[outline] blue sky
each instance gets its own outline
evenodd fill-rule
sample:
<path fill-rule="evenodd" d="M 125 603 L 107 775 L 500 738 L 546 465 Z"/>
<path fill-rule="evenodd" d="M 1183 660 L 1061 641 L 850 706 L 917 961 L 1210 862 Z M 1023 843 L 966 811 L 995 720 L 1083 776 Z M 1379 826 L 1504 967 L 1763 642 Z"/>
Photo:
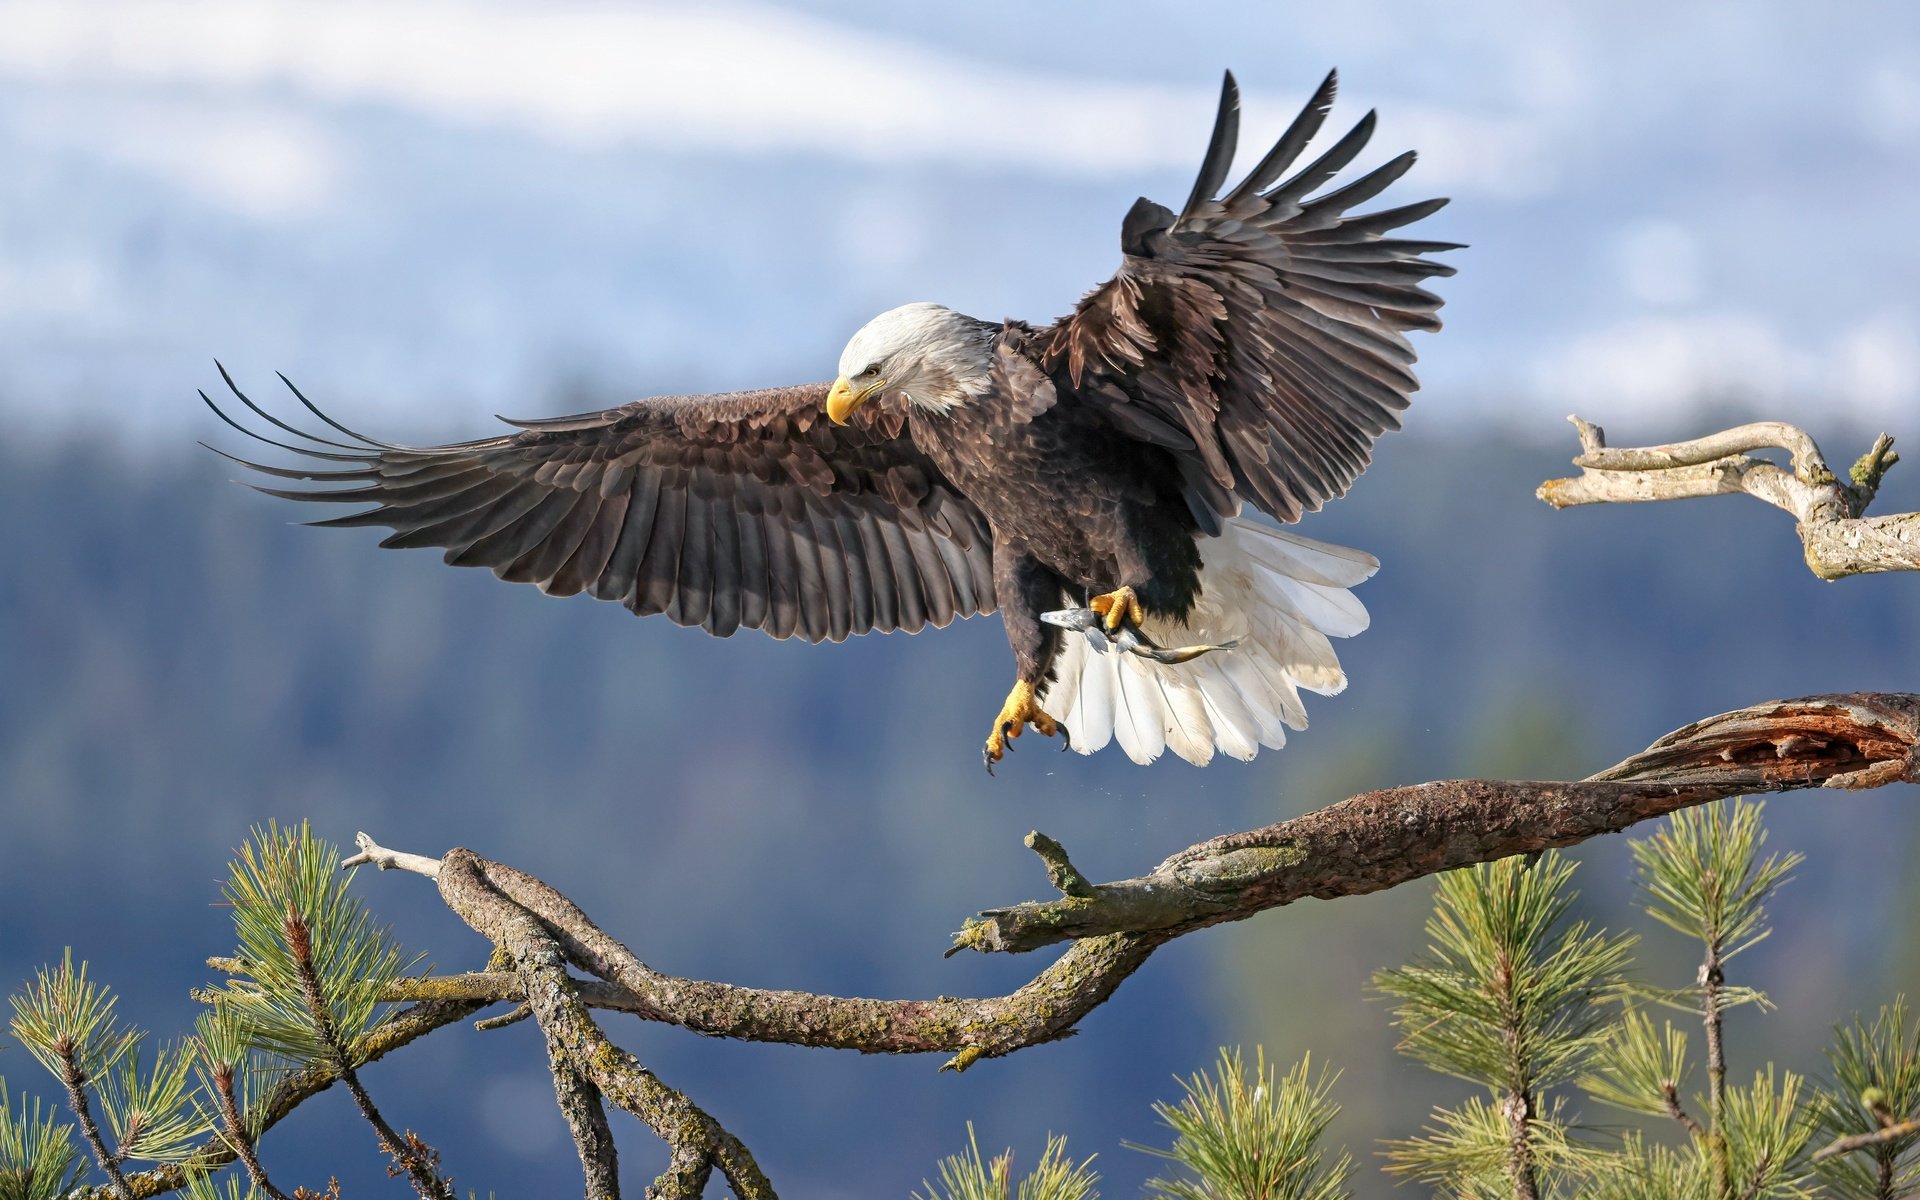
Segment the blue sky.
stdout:
<path fill-rule="evenodd" d="M 411 436 L 474 433 L 487 413 L 548 414 L 584 388 L 625 396 L 830 376 L 841 342 L 872 311 L 930 298 L 982 315 L 1050 319 L 1115 266 L 1118 218 L 1137 193 L 1176 200 L 1202 151 L 1221 67 L 1241 75 L 1248 143 L 1277 132 L 1330 64 L 1344 72 L 1337 126 L 1378 105 L 1383 123 L 1366 162 L 1415 146 L 1423 161 L 1388 198 L 1456 197 L 1426 233 L 1465 242 L 1442 336 L 1420 339 L 1428 391 L 1413 419 L 1439 426 L 1484 417 L 1545 430 L 1572 408 L 1619 428 L 1679 432 L 1689 403 L 1702 398 L 1809 423 L 1834 412 L 1888 422 L 1920 400 L 1920 249 L 1906 229 L 1920 170 L 1920 12 L 1894 4 L 1849 6 L 1847 20 L 1784 0 L 1743 4 L 1543 6 L 1473 3 L 899 6 L 847 0 L 788 6 L 350 0 L 326 4 L 198 0 L 0 4 L 0 410 L 32 427 L 205 431 L 191 400 L 218 355 L 262 388 L 277 368 L 365 423 Z"/>

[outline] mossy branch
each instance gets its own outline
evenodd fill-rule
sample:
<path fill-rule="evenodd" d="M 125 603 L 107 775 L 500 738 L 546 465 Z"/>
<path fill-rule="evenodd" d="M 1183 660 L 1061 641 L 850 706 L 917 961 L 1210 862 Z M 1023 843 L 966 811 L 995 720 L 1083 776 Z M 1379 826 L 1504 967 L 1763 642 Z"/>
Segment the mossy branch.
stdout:
<path fill-rule="evenodd" d="M 685 1096 L 662 1082 L 630 1054 L 609 1042 L 576 992 L 561 948 L 549 928 L 495 884 L 489 862 L 467 851 L 456 850 L 441 858 L 436 880 L 446 904 L 508 957 L 521 980 L 535 1019 L 564 1069 L 651 1127 L 672 1151 L 668 1170 L 649 1187 L 648 1196 L 666 1200 L 694 1200 L 702 1194 L 711 1172 L 716 1166 L 740 1200 L 772 1200 L 774 1190 L 743 1143 Z M 603 1114 L 588 1113 L 592 1142 L 582 1141 L 582 1125 L 573 1125 L 590 1186 L 607 1187 L 611 1142 Z"/>
<path fill-rule="evenodd" d="M 1179 852 L 1142 877 L 1095 886 L 1091 895 L 987 910 L 958 935 L 957 946 L 988 952 L 1024 952 L 1064 941 L 1110 934 L 1175 936 L 1309 897 L 1325 899 L 1384 890 L 1436 872 L 1576 843 L 1675 811 L 1730 796 L 1814 788 L 1866 788 L 1919 777 L 1920 697 L 1899 693 L 1820 696 L 1760 705 L 1697 722 L 1661 739 L 1646 751 L 1580 782 L 1441 781 L 1366 793 L 1309 814 L 1253 831 L 1219 837 Z"/>

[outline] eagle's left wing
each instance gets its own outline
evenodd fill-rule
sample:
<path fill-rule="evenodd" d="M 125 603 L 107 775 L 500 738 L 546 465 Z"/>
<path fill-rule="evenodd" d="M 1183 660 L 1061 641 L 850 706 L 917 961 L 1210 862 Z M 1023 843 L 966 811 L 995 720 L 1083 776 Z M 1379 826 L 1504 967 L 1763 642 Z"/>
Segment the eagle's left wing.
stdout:
<path fill-rule="evenodd" d="M 339 467 L 278 467 L 236 460 L 265 474 L 323 486 L 260 489 L 298 501 L 372 506 L 316 525 L 387 527 L 387 547 L 444 547 L 449 564 L 490 567 L 504 580 L 533 583 L 552 595 L 589 594 L 727 637 L 743 627 L 820 643 L 871 631 L 944 626 L 957 617 L 994 611 L 990 532 L 984 517 L 907 437 L 904 401 L 865 405 L 846 426 L 829 424 L 824 408 L 829 386 L 823 383 L 734 393 L 653 398 L 571 417 L 521 422 L 517 431 L 454 445 L 407 447 L 365 438 L 299 399 L 345 440 L 316 437 L 271 415 L 233 388 L 234 396 L 257 416 L 299 440 L 283 443 L 246 428 L 201 394 L 221 417 L 251 436 Z"/>
<path fill-rule="evenodd" d="M 1321 126 L 1334 98 L 1336 75 L 1330 75 L 1275 146 L 1237 187 L 1219 197 L 1230 167 L 1238 125 L 1238 90 L 1228 73 L 1212 139 L 1192 193 L 1180 214 L 1141 198 L 1122 223 L 1122 269 L 1038 338 L 1042 365 L 1121 429 L 1170 449 L 1180 461 L 1192 509 L 1213 531 L 1237 509 L 1236 492 L 1285 523 L 1343 494 L 1369 462 L 1372 442 L 1398 422 L 1418 384 L 1410 368 L 1416 357 L 1402 331 L 1438 329 L 1440 299 L 1417 284 L 1454 269 L 1423 256 L 1458 245 L 1381 236 L 1439 210 L 1447 201 L 1432 200 L 1359 216 L 1347 212 L 1382 192 L 1414 163 L 1412 151 L 1329 193 L 1312 196 L 1363 149 L 1374 127 L 1371 113 L 1318 159 L 1276 184 Z"/>

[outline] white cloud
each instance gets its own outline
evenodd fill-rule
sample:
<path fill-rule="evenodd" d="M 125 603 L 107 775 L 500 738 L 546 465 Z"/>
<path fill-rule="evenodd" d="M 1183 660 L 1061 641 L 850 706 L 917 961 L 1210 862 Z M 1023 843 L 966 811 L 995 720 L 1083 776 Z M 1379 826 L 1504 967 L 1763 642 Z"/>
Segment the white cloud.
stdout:
<path fill-rule="evenodd" d="M 1834 381 L 1848 407 L 1873 416 L 1911 418 L 1920 395 L 1920 321 L 1910 309 L 1888 309 L 1866 319 L 1841 338 L 1837 349 Z"/>
<path fill-rule="evenodd" d="M 1789 349 L 1764 319 L 1748 313 L 1718 313 L 1666 318 L 1634 318 L 1579 336 L 1537 362 L 1533 382 L 1541 395 L 1560 397 L 1587 410 L 1654 412 L 1709 396 L 1748 395 L 1775 397 L 1812 373 L 1809 357 Z"/>
<path fill-rule="evenodd" d="M 275 105 L 225 105 L 191 98 L 151 97 L 139 105 L 105 107 L 98 104 L 43 106 L 13 123 L 12 130 L 27 143 L 81 149 L 93 157 L 146 174 L 167 186 L 247 217 L 265 220 L 291 219 L 323 211 L 334 201 L 342 183 L 346 155 L 335 135 L 318 123 Z"/>
<path fill-rule="evenodd" d="M 1859 112 L 1861 127 L 1877 140 L 1890 147 L 1906 149 L 1920 128 L 1920 79 L 1916 79 L 1916 68 L 1920 63 L 1912 56 L 1904 61 L 1892 60 L 1876 63 L 1862 74 L 1859 85 Z"/>
<path fill-rule="evenodd" d="M 1210 87 L 1181 88 L 1085 79 L 1007 68 L 744 0 L 694 9 L 596 3 L 474 4 L 443 0 L 340 0 L 330 3 L 246 0 L 109 0 L 81 5 L 55 0 L 0 3 L 0 77 L 58 83 L 185 85 L 228 91 L 282 90 L 332 104 L 391 104 L 451 121 L 504 125 L 571 143 L 623 143 L 735 153 L 795 152 L 893 164 L 912 160 L 1099 175 L 1196 166 L 1214 98 Z M 1538 181 L 1543 140 L 1524 118 L 1402 107 L 1394 119 L 1403 144 L 1419 144 L 1429 157 L 1424 182 L 1462 192 L 1503 193 Z M 1278 134 L 1295 98 L 1253 97 L 1247 138 Z"/>
<path fill-rule="evenodd" d="M 1789 336 L 1772 321 L 1752 312 L 1733 311 L 1624 320 L 1575 338 L 1535 359 L 1529 382 L 1536 393 L 1587 414 L 1656 415 L 1714 397 L 1757 402 L 1827 399 L 1841 410 L 1868 415 L 1909 413 L 1920 398 L 1920 343 L 1911 313 L 1889 310 L 1865 317 L 1827 341 Z"/>
<path fill-rule="evenodd" d="M 1623 229 L 1615 240 L 1616 265 L 1625 289 L 1639 302 L 1654 305 L 1682 305 L 1693 301 L 1700 296 L 1702 280 L 1702 251 L 1698 240 L 1688 229 L 1674 222 L 1656 219 L 1637 222 Z"/>

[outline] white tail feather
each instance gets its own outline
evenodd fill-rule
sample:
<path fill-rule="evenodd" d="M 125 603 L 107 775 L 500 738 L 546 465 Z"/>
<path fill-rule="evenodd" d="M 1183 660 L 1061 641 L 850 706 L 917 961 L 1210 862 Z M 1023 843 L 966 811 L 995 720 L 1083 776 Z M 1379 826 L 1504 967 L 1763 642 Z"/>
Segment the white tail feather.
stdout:
<path fill-rule="evenodd" d="M 1347 682 L 1328 638 L 1357 635 L 1369 624 L 1365 607 L 1346 590 L 1373 575 L 1379 563 L 1363 552 L 1314 541 L 1243 518 L 1233 518 L 1220 537 L 1202 541 L 1201 594 L 1185 623 L 1150 617 L 1143 630 L 1157 645 L 1168 646 L 1237 641 L 1238 645 L 1179 664 L 1164 664 L 1116 650 L 1098 653 L 1083 634 L 1066 633 L 1054 662 L 1055 676 L 1038 697 L 1039 706 L 1067 726 L 1074 750 L 1090 754 L 1115 740 L 1134 762 L 1150 763 L 1168 748 L 1188 762 L 1205 766 L 1217 750 L 1241 761 L 1251 760 L 1262 746 L 1283 747 L 1287 730 L 1307 727 L 1299 689 L 1330 695 L 1341 691 Z"/>

